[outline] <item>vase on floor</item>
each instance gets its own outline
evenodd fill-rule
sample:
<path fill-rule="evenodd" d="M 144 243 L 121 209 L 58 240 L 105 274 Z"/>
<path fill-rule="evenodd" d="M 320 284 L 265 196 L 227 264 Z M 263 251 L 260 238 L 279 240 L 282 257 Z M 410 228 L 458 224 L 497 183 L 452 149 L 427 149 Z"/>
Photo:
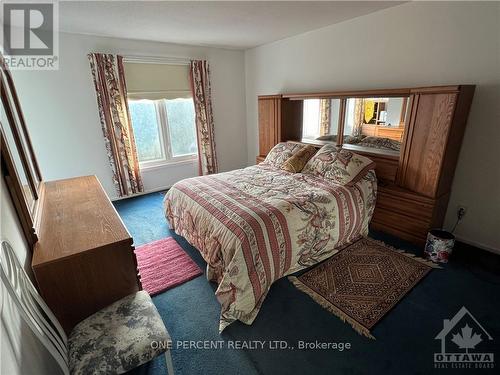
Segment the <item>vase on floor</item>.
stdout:
<path fill-rule="evenodd" d="M 435 229 L 428 232 L 426 244 L 424 252 L 426 258 L 434 262 L 439 263 L 447 263 L 452 252 L 454 245 L 455 241 L 455 237 L 452 233 L 442 230 Z"/>

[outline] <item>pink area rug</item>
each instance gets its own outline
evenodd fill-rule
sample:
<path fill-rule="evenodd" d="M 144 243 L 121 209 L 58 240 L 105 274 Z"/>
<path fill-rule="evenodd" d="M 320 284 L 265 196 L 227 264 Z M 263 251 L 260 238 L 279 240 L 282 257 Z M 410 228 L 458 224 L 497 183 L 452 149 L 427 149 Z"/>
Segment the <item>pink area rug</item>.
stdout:
<path fill-rule="evenodd" d="M 202 274 L 202 271 L 197 265 L 172 237 L 168 237 L 163 239 L 142 245 L 135 250 L 138 266 L 139 273 L 143 288 L 151 295 L 157 294 L 161 292 L 181 284 L 194 278 Z"/>

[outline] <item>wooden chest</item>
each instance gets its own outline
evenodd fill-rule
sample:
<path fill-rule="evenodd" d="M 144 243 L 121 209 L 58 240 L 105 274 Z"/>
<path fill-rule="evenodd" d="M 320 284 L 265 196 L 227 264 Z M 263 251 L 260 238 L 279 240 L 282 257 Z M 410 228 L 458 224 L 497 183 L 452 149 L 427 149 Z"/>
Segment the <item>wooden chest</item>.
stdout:
<path fill-rule="evenodd" d="M 43 183 L 45 190 L 42 208 L 39 237 L 39 241 L 35 244 L 32 262 L 32 267 L 41 294 L 67 333 L 80 321 L 115 301 L 140 289 L 132 238 L 125 227 L 98 180 L 95 176 L 80 177 Z"/>

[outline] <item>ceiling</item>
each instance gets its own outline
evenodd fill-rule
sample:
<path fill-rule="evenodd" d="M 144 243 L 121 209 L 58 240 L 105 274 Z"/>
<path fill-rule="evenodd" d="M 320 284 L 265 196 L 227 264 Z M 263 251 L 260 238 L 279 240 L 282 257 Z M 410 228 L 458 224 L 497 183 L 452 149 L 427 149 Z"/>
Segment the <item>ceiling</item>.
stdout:
<path fill-rule="evenodd" d="M 204 1 L 127 1 L 60 1 L 59 30 L 68 32 L 133 39 L 219 47 L 238 49 L 247 49 L 374 12 L 400 4 L 402 2 L 386 1 Z"/>

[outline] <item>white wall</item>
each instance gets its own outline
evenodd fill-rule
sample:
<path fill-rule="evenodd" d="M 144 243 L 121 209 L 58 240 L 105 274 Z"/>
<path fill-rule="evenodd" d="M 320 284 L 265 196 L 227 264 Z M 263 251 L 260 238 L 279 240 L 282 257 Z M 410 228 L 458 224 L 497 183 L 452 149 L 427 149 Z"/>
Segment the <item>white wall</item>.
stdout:
<path fill-rule="evenodd" d="M 500 139 L 500 3 L 459 3 L 413 2 L 390 8 L 368 15 L 246 51 L 245 56 L 246 80 L 248 163 L 253 163 L 258 150 L 257 115 L 257 95 L 293 92 L 308 92 L 353 89 L 370 89 L 470 83 L 477 86 L 453 185 L 445 226 L 449 229 L 454 221 L 457 205 L 462 204 L 468 207 L 467 214 L 457 230 L 458 237 L 486 248 L 500 250 L 500 172 L 498 152 Z"/>
<path fill-rule="evenodd" d="M 18 375 L 28 375 L 32 374 L 43 375 L 56 375 L 61 373 L 59 367 L 48 352 L 31 332 L 20 316 L 18 311 L 2 283 L 0 289 L 0 374 Z M 0 178 L 0 239 L 9 241 L 27 272 L 31 275 L 31 256 L 13 205 L 3 178 Z"/>
<path fill-rule="evenodd" d="M 208 60 L 211 66 L 212 90 L 216 141 L 220 170 L 225 171 L 246 166 L 245 92 L 244 87 L 244 53 L 239 51 L 110 38 L 60 33 L 60 69 L 56 71 L 13 71 L 15 82 L 44 178 L 48 180 L 84 175 L 97 174 L 110 198 L 116 197 L 104 144 L 87 54 L 93 52 L 166 57 L 182 57 Z M 197 163 L 191 163 L 145 172 L 143 177 L 146 191 L 170 186 L 178 180 L 197 174 Z"/>

